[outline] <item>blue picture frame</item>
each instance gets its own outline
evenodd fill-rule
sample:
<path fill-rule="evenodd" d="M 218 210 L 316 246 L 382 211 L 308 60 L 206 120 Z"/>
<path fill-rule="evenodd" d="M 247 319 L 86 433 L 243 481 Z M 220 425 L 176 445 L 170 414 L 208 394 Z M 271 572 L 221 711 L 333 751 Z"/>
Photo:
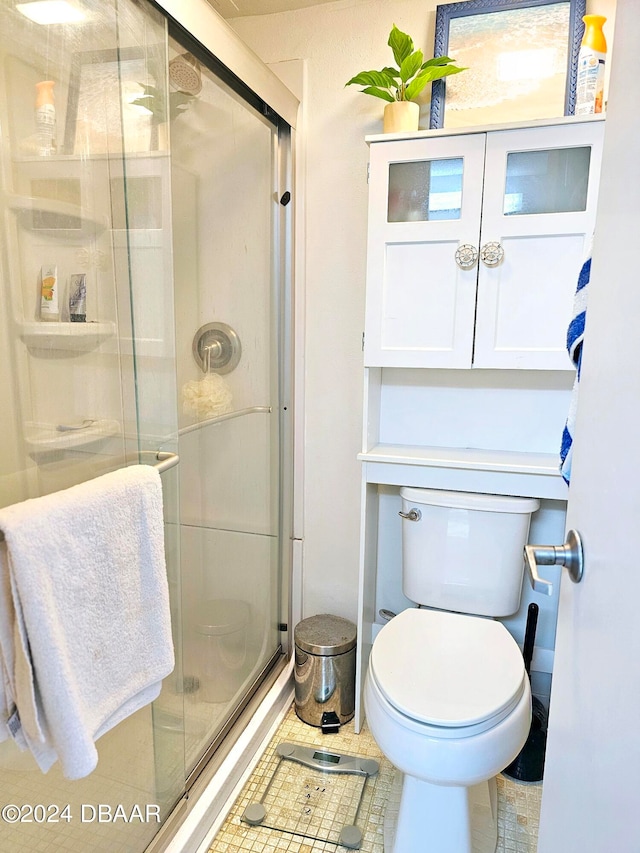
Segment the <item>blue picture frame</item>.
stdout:
<path fill-rule="evenodd" d="M 534 10 L 539 8 L 543 15 L 545 6 L 568 6 L 567 42 L 568 48 L 568 60 L 565 84 L 564 115 L 573 115 L 575 110 L 577 65 L 579 49 L 584 29 L 582 18 L 586 13 L 586 0 L 466 0 L 436 6 L 436 14 L 434 56 L 447 56 L 450 47 L 449 40 L 451 23 L 456 19 L 514 10 Z M 446 78 L 432 82 L 430 128 L 444 128 L 446 94 Z M 452 58 L 463 64 L 461 59 L 455 56 Z M 490 44 L 486 49 L 490 51 Z"/>

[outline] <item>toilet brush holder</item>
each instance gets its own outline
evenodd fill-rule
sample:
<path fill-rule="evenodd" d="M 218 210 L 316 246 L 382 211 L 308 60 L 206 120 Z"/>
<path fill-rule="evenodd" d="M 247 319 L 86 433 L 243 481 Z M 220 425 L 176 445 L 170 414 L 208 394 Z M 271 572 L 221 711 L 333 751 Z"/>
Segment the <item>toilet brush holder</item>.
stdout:
<path fill-rule="evenodd" d="M 532 695 L 532 718 L 530 730 L 527 740 L 521 751 L 511 763 L 503 770 L 503 774 L 519 781 L 534 782 L 541 781 L 543 777 L 547 735 L 547 713 L 541 701 Z M 536 603 L 530 603 L 528 610 L 523 651 L 526 674 L 530 679 L 530 668 L 533 652 L 539 607 Z"/>

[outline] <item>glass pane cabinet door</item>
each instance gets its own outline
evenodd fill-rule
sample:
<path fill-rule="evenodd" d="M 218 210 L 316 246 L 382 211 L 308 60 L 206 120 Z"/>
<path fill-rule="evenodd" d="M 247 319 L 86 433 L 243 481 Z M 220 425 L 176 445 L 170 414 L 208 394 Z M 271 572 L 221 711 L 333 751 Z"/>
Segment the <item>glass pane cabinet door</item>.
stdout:
<path fill-rule="evenodd" d="M 578 275 L 593 234 L 604 122 L 581 123 L 488 133 L 478 286 L 478 296 L 474 350 L 474 366 L 534 369 L 573 369 L 565 350 L 566 332 L 571 315 Z"/>
<path fill-rule="evenodd" d="M 400 163 L 390 163 L 389 169 L 388 222 L 424 221 L 459 219 L 461 214 L 463 163 L 462 157 L 443 160 L 428 160 Z"/>
<path fill-rule="evenodd" d="M 579 211 L 584 211 L 587 205 L 588 185 L 591 150 L 590 146 L 546 150 L 512 152 L 507 155 L 507 161 L 503 213 L 507 215 L 540 214 Z"/>
<path fill-rule="evenodd" d="M 462 244 L 471 247 L 476 256 L 479 236 L 485 142 L 485 133 L 448 138 L 433 138 L 374 143 L 371 148 L 370 175 L 368 283 L 365 341 L 365 363 L 372 366 L 469 367 L 471 363 L 477 270 L 475 262 L 461 262 L 458 251 Z"/>

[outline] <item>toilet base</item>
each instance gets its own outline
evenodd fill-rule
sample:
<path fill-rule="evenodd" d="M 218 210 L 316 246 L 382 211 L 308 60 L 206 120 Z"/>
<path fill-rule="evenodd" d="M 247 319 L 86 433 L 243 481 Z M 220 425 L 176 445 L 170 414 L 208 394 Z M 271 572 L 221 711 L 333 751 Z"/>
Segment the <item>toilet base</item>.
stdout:
<path fill-rule="evenodd" d="M 435 785 L 397 772 L 396 781 L 392 787 L 384 817 L 384 853 L 495 853 L 497 845 L 497 791 L 495 777 L 469 788 Z"/>

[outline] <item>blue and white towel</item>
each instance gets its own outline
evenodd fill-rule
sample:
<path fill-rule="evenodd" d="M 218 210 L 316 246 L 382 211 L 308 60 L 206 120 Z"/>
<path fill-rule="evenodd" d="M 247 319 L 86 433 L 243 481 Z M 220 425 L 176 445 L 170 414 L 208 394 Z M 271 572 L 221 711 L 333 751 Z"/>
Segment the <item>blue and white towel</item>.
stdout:
<path fill-rule="evenodd" d="M 591 256 L 584 263 L 580 272 L 574 302 L 573 315 L 567 331 L 567 349 L 570 357 L 576 368 L 576 375 L 573 387 L 567 419 L 562 436 L 560 454 L 560 471 L 566 483 L 570 483 L 572 459 L 572 448 L 575 425 L 583 348 L 588 290 L 587 286 L 590 280 Z"/>

